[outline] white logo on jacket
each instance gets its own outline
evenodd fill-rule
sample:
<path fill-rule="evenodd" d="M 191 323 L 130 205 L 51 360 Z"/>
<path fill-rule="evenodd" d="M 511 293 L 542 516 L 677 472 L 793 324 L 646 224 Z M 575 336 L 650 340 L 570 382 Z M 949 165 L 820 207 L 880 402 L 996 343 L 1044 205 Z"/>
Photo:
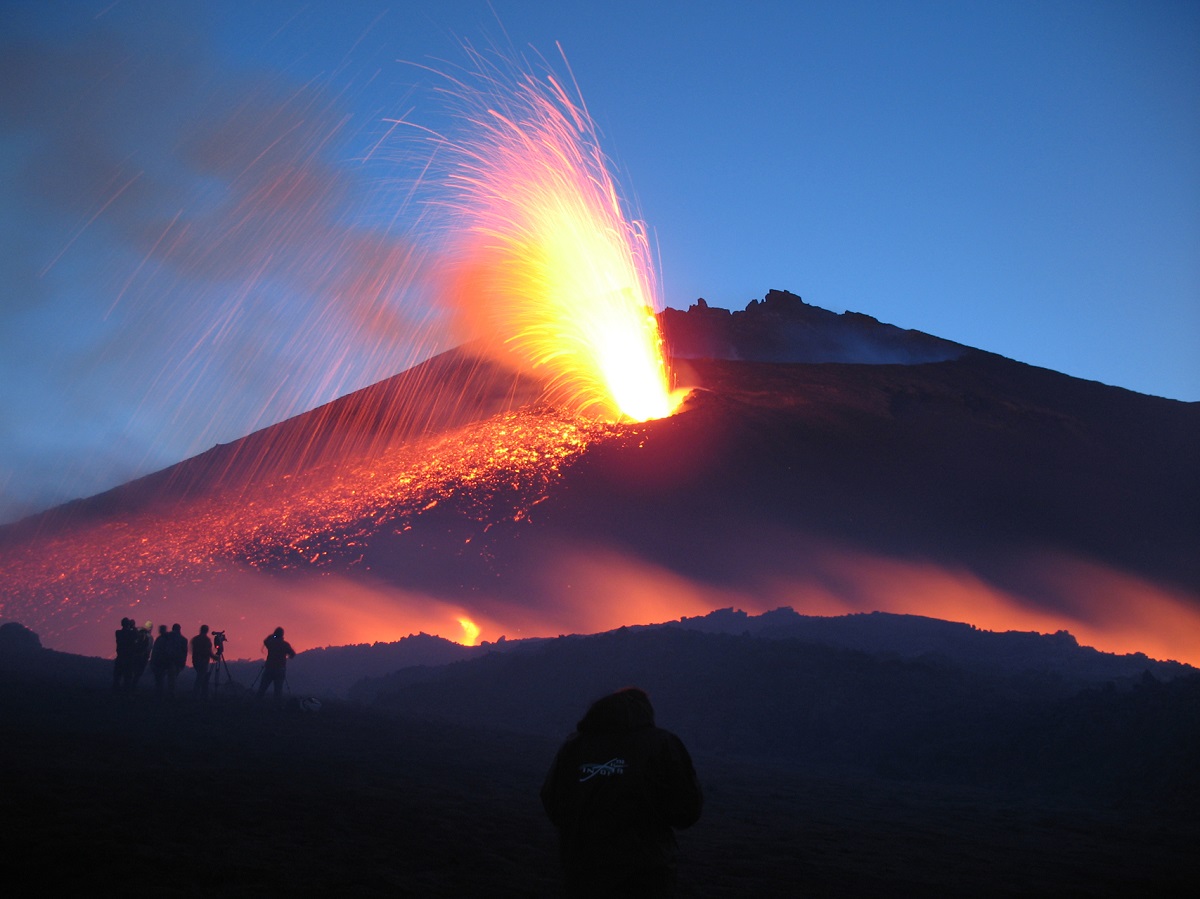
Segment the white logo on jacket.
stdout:
<path fill-rule="evenodd" d="M 624 759 L 614 758 L 606 762 L 600 763 L 585 763 L 580 765 L 581 776 L 579 782 L 584 782 L 598 775 L 606 777 L 623 773 L 626 764 Z"/>

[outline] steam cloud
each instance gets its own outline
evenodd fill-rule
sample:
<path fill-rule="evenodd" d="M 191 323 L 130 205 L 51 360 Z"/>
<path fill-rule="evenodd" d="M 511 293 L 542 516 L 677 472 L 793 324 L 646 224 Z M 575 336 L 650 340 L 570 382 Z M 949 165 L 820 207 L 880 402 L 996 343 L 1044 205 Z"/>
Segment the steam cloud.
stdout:
<path fill-rule="evenodd" d="M 0 409 L 0 521 L 128 479 L 390 375 L 438 349 L 429 307 L 419 301 L 422 252 L 397 233 L 393 220 L 403 199 L 399 180 L 384 181 L 368 157 L 385 128 L 384 113 L 367 121 L 348 114 L 333 83 L 290 84 L 282 75 L 222 75 L 197 47 L 203 21 L 175 10 L 170 17 L 152 14 L 137 33 L 94 31 L 68 45 L 11 38 L 0 45 L 0 133 L 16 176 L 3 190 L 3 261 L 8 299 L 0 309 L 0 377 L 15 388 Z M 54 358 L 36 358 L 30 348 L 51 342 L 61 348 Z"/>

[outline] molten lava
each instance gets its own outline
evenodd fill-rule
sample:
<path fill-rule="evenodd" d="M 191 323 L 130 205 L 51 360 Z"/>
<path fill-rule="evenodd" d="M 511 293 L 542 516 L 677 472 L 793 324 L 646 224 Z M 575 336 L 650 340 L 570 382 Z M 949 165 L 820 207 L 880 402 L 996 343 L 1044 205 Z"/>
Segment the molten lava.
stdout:
<path fill-rule="evenodd" d="M 449 301 L 492 346 L 548 379 L 553 403 L 608 420 L 623 418 L 642 421 L 670 416 L 681 398 L 674 394 L 656 318 L 656 283 L 644 224 L 626 219 L 594 127 L 583 104 L 549 72 L 543 78 L 509 70 L 474 54 L 477 72 L 455 83 L 454 98 L 466 137 L 448 141 L 450 167 L 445 180 L 451 196 L 437 198 L 434 204 L 451 215 Z"/>
<path fill-rule="evenodd" d="M 136 604 L 158 609 L 182 588 L 243 571 L 286 573 L 337 569 L 370 573 L 363 561 L 363 550 L 376 533 L 408 534 L 417 519 L 448 504 L 486 530 L 499 521 L 523 522 L 569 466 L 593 442 L 610 438 L 628 428 L 581 419 L 542 407 L 497 416 L 440 437 L 398 445 L 378 455 L 340 466 L 329 465 L 261 481 L 243 495 L 235 489 L 218 491 L 178 504 L 162 503 L 7 549 L 2 558 L 7 599 L 0 602 L 0 612 L 30 622 L 57 643 L 76 627 L 95 628 L 96 618 Z M 477 643 L 481 630 L 472 619 L 459 614 L 441 625 L 447 635 L 461 629 L 463 644 Z"/>

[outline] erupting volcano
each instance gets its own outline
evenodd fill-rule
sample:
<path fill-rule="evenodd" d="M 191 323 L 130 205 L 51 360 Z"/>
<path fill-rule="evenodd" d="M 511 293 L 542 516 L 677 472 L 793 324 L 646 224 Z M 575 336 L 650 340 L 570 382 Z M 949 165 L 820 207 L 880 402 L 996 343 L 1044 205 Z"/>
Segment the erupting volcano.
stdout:
<path fill-rule="evenodd" d="M 15 549 L 6 565 L 11 592 L 4 611 L 37 623 L 53 639 L 101 609 L 157 602 L 238 569 L 283 571 L 363 562 L 361 538 L 385 528 L 401 534 L 412 528 L 410 519 L 454 498 L 489 528 L 500 519 L 523 520 L 567 461 L 619 422 L 639 422 L 665 417 L 678 406 L 656 317 L 656 284 L 644 225 L 627 219 L 587 110 L 549 70 L 538 78 L 471 52 L 476 70 L 454 79 L 450 97 L 459 130 L 427 141 L 438 161 L 436 183 L 421 183 L 429 229 L 443 238 L 432 274 L 440 304 L 469 341 L 469 350 L 450 353 L 388 382 L 264 431 L 112 494 L 137 497 L 116 521 L 71 528 Z M 393 625 L 373 619 L 370 625 L 398 637 L 417 625 L 444 631 L 447 617 L 473 642 L 481 629 L 458 605 L 419 597 Z M 313 621 L 312 629 L 337 634 L 337 626 Z M 410 284 L 421 265 L 410 260 L 413 271 L 396 279 Z M 362 610 L 346 609 L 338 617 L 358 621 Z"/>
<path fill-rule="evenodd" d="M 4 616 L 34 628 L 52 647 L 107 655 L 115 619 L 175 620 L 261 635 L 283 621 L 296 648 L 389 639 L 422 630 L 468 641 L 602 629 L 700 614 L 731 605 L 756 613 L 783 605 L 821 615 L 880 609 L 954 619 L 990 629 L 1068 630 L 1099 648 L 1200 662 L 1200 573 L 1197 569 L 1197 408 L 1068 378 L 855 315 L 833 315 L 777 290 L 735 314 L 698 303 L 687 312 L 661 312 L 645 226 L 627 218 L 586 108 L 558 77 L 514 72 L 474 55 L 476 70 L 451 82 L 460 135 L 434 135 L 424 221 L 441 241 L 421 267 L 466 342 L 388 379 L 132 483 L 0 529 Z M 703 388 L 681 403 L 670 356 L 686 382 Z"/>

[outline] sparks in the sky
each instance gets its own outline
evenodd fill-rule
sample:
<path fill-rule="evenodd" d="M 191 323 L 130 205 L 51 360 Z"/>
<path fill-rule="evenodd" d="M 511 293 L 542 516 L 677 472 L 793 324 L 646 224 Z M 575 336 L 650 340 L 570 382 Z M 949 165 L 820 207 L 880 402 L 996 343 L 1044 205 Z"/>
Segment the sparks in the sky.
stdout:
<path fill-rule="evenodd" d="M 449 163 L 434 204 L 450 218 L 450 258 L 447 291 L 452 306 L 473 323 L 475 333 L 548 380 L 555 403 L 607 419 L 650 420 L 669 416 L 680 402 L 671 382 L 656 318 L 656 281 L 645 225 L 627 219 L 594 126 L 578 93 L 549 71 L 540 76 L 472 52 L 475 70 L 454 80 L 448 93 L 462 129 L 462 138 L 446 138 L 441 147 Z"/>

